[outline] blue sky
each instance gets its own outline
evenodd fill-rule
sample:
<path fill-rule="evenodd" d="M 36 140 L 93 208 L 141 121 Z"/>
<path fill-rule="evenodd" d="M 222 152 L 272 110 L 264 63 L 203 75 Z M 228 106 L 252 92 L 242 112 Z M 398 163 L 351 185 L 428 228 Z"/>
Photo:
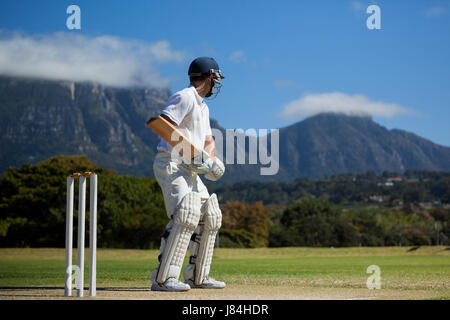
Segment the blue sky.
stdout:
<path fill-rule="evenodd" d="M 203 1 L 15 1 L 1 1 L 0 8 L 0 38 L 17 37 L 10 34 L 18 31 L 21 38 L 34 39 L 23 55 L 32 53 L 34 47 L 51 42 L 54 47 L 58 42 L 49 40 L 57 37 L 77 35 L 82 39 L 77 44 L 95 51 L 97 47 L 91 40 L 107 35 L 120 41 L 122 51 L 115 56 L 125 61 L 110 63 L 111 69 L 118 63 L 121 67 L 154 74 L 143 79 L 168 85 L 173 92 L 187 86 L 187 69 L 191 60 L 198 56 L 213 56 L 218 62 L 226 77 L 222 91 L 216 100 L 209 102 L 211 116 L 226 128 L 279 128 L 301 120 L 312 112 L 305 110 L 310 101 L 316 101 L 315 108 L 327 108 L 331 97 L 351 106 L 350 111 L 361 108 L 373 115 L 375 121 L 388 128 L 397 128 L 413 132 L 441 145 L 450 146 L 450 62 L 450 3 L 446 1 Z M 81 9 L 81 30 L 67 30 L 66 25 L 66 7 L 76 3 Z M 366 8 L 373 4 L 379 5 L 381 12 L 381 30 L 368 30 Z M 147 45 L 152 47 L 153 57 L 148 61 L 138 51 Z M 131 46 L 127 41 L 136 41 L 143 46 Z M 134 51 L 127 56 L 127 50 Z M 38 39 L 43 36 L 48 40 Z"/>

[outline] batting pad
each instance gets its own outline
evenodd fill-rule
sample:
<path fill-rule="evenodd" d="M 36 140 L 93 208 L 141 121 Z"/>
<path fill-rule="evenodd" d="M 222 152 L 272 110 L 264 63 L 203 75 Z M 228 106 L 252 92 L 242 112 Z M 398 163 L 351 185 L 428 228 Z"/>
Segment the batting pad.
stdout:
<path fill-rule="evenodd" d="M 194 285 L 200 285 L 204 279 L 204 278 L 208 276 L 210 270 L 217 231 L 221 228 L 222 216 L 216 194 L 212 194 L 208 200 L 203 205 L 205 208 L 203 233 L 202 233 L 197 255 L 195 262 L 195 270 Z"/>
<path fill-rule="evenodd" d="M 184 197 L 177 207 L 173 219 L 173 226 L 167 239 L 165 244 L 164 251 L 160 265 L 156 281 L 161 284 L 165 282 L 169 278 L 174 278 L 178 279 L 190 239 L 200 220 L 200 215 L 201 202 L 199 194 L 195 192 L 191 192 Z"/>

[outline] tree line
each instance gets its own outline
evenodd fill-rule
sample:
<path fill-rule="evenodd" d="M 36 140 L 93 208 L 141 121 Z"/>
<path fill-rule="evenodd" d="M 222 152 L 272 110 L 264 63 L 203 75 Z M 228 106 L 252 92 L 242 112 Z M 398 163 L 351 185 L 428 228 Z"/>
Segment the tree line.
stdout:
<path fill-rule="evenodd" d="M 209 186 L 210 191 L 218 194 L 223 217 L 222 227 L 219 232 L 218 243 L 219 247 L 342 246 L 424 245 L 449 244 L 450 218 L 448 203 L 450 174 L 420 171 L 408 171 L 392 185 L 384 183 L 398 174 L 385 172 L 381 177 L 371 173 L 356 175 L 340 175 L 318 180 L 298 179 L 290 183 L 259 183 L 243 182 L 228 186 Z M 160 188 L 155 179 L 118 175 L 114 171 L 101 168 L 94 164 L 86 156 L 57 156 L 34 165 L 26 164 L 19 168 L 10 167 L 0 178 L 0 247 L 65 247 L 66 177 L 74 172 L 95 171 L 98 175 L 98 246 L 106 248 L 158 248 L 163 230 L 168 221 Z M 78 194 L 76 182 L 74 205 L 74 235 L 76 235 Z M 373 203 L 373 195 L 384 197 L 385 201 Z M 435 204 L 424 208 L 419 205 L 425 201 Z M 86 221 L 90 222 L 88 210 Z"/>
<path fill-rule="evenodd" d="M 298 178 L 291 182 L 272 182 L 264 183 L 260 182 L 244 181 L 230 185 L 218 186 L 214 185 L 208 186 L 221 196 L 222 201 L 235 200 L 251 203 L 258 201 L 262 201 L 264 205 L 279 204 L 288 204 L 301 199 L 321 199 L 339 205 L 370 202 L 372 196 L 378 196 L 386 206 L 391 207 L 399 203 L 416 203 L 437 202 L 441 204 L 450 204 L 450 172 L 441 172 L 417 170 L 407 170 L 402 174 L 384 171 L 379 177 L 372 171 L 359 174 L 341 174 L 319 179 Z"/>

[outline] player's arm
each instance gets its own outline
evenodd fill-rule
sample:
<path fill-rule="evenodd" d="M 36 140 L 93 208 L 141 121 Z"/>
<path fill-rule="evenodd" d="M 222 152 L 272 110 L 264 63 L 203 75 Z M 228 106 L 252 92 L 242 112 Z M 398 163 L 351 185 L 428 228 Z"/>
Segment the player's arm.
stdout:
<path fill-rule="evenodd" d="M 175 127 L 177 127 L 177 124 L 168 116 L 164 114 L 159 115 L 166 120 Z M 181 154 L 179 155 L 183 156 L 183 148 L 180 148 L 176 150 Z"/>
<path fill-rule="evenodd" d="M 215 153 L 216 149 L 215 146 L 215 142 L 212 136 L 208 135 L 205 139 L 204 149 L 211 157 L 215 157 Z M 162 117 L 170 123 L 176 127 L 177 125 L 175 122 L 170 119 L 167 115 L 163 114 L 161 114 L 161 118 Z M 179 151 L 181 155 L 183 155 L 182 152 L 182 150 L 183 152 L 182 147 Z"/>
<path fill-rule="evenodd" d="M 215 142 L 212 136 L 206 136 L 204 147 L 204 149 L 211 157 L 215 157 L 215 153 L 216 149 L 215 146 Z"/>
<path fill-rule="evenodd" d="M 223 175 L 225 171 L 225 167 L 223 163 L 220 159 L 216 157 L 216 151 L 215 142 L 212 136 L 208 135 L 205 140 L 204 150 L 210 155 L 210 157 L 208 161 L 208 167 L 211 169 L 205 174 L 205 178 L 214 181 L 218 180 Z"/>
<path fill-rule="evenodd" d="M 177 127 L 177 124 L 166 115 L 164 114 L 159 115 L 166 120 L 174 126 Z"/>

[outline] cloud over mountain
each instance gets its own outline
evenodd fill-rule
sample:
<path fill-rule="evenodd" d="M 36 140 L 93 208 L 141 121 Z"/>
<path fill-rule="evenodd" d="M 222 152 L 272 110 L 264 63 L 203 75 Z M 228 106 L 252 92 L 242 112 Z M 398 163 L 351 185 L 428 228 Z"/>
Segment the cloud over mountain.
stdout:
<path fill-rule="evenodd" d="M 161 76 L 157 69 L 159 63 L 182 62 L 184 58 L 184 52 L 172 50 L 169 41 L 161 41 L 153 43 L 147 43 L 139 40 L 125 39 L 112 36 L 106 36 L 90 37 L 74 33 L 63 32 L 46 35 L 26 35 L 16 32 L 6 32 L 0 30 L 0 75 L 32 77 L 57 80 L 89 81 L 117 87 L 142 86 L 162 87 L 168 85 L 168 80 Z"/>
<path fill-rule="evenodd" d="M 337 113 L 354 116 L 372 116 L 390 118 L 396 116 L 414 113 L 412 111 L 404 107 L 394 103 L 389 103 L 378 101 L 372 101 L 364 95 L 351 95 L 339 92 L 333 92 L 331 93 L 318 93 L 308 94 L 285 105 L 279 115 L 286 120 L 296 120 L 312 116 L 321 113 Z"/>

